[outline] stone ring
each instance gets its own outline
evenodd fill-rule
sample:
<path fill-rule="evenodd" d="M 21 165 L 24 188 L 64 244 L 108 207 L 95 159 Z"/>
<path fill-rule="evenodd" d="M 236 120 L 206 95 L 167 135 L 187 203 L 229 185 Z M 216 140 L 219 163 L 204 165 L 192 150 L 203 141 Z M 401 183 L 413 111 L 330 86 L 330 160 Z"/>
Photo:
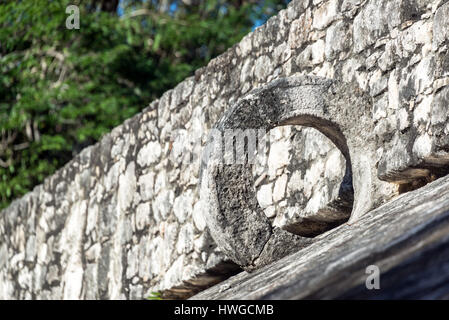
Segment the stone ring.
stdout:
<path fill-rule="evenodd" d="M 298 125 L 312 127 L 318 130 L 330 139 L 342 153 L 346 160 L 346 174 L 340 188 L 341 201 L 350 201 L 354 198 L 350 221 L 355 221 L 362 215 L 391 197 L 395 192 L 395 186 L 378 178 L 376 166 L 376 155 L 377 145 L 373 133 L 373 125 L 371 117 L 371 98 L 354 83 L 339 83 L 329 79 L 308 76 L 279 79 L 252 91 L 232 105 L 217 122 L 211 131 L 202 156 L 200 188 L 201 201 L 204 206 L 205 220 L 211 235 L 222 251 L 232 260 L 246 270 L 250 271 L 277 260 L 290 253 L 309 245 L 314 239 L 293 234 L 277 227 L 273 227 L 256 200 L 254 182 L 251 169 L 251 161 L 255 152 L 254 141 L 250 141 L 251 132 L 267 131 L 275 127 L 285 125 Z M 236 143 L 236 132 L 243 133 L 246 137 L 245 143 Z M 238 160 L 234 153 L 244 155 Z M 233 147 L 230 152 L 226 145 Z"/>

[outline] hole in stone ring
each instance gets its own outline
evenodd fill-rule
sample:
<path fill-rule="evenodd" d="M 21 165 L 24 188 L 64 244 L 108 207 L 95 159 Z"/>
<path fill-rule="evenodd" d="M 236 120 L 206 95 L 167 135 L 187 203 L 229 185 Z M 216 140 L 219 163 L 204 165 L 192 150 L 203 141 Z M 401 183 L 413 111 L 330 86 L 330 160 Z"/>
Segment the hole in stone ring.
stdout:
<path fill-rule="evenodd" d="M 252 168 L 255 184 L 257 201 L 265 214 L 270 220 L 273 226 L 281 228 L 294 234 L 306 237 L 313 237 L 333 228 L 347 221 L 351 213 L 353 204 L 353 193 L 351 172 L 347 168 L 345 156 L 333 142 L 317 129 L 310 127 L 290 125 L 283 125 L 271 129 L 267 134 L 267 146 L 264 156 L 257 159 L 266 160 L 256 162 Z"/>

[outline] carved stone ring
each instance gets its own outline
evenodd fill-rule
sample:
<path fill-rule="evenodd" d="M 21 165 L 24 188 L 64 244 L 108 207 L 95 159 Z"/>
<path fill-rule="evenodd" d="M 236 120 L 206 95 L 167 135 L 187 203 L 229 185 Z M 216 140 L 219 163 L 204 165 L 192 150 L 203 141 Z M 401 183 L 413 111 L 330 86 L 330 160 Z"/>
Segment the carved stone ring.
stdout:
<path fill-rule="evenodd" d="M 225 135 L 227 130 L 242 130 L 251 129 L 267 131 L 275 127 L 285 125 L 298 125 L 312 127 L 318 130 L 326 136 L 339 148 L 346 160 L 346 174 L 340 189 L 342 201 L 348 201 L 348 193 L 354 197 L 350 222 L 357 220 L 360 216 L 389 199 L 396 191 L 396 185 L 378 179 L 376 164 L 376 151 L 378 147 L 373 132 L 373 124 L 371 116 L 371 98 L 354 83 L 339 83 L 328 79 L 306 76 L 279 79 L 252 91 L 229 108 L 213 128 L 214 136 L 210 135 L 203 156 L 200 190 L 202 204 L 206 206 L 205 219 L 210 233 L 220 248 L 227 256 L 246 270 L 250 271 L 274 261 L 311 243 L 313 239 L 299 236 L 273 226 L 263 212 L 256 199 L 255 190 L 250 161 L 229 164 L 221 161 L 225 152 L 222 144 L 216 144 L 217 132 Z"/>

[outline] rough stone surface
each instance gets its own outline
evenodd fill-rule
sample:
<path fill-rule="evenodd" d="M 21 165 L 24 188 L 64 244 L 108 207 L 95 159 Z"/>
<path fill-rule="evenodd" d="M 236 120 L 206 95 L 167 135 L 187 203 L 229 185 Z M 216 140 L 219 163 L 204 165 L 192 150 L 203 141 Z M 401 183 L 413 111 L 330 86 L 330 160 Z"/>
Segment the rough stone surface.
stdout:
<path fill-rule="evenodd" d="M 41 185 L 0 213 L 0 298 L 143 298 L 158 290 L 183 298 L 221 279 L 235 267 L 227 262 L 204 226 L 204 214 L 197 189 L 201 154 L 211 128 L 227 109 L 252 90 L 274 80 L 295 75 L 314 75 L 345 83 L 353 83 L 369 97 L 375 138 L 381 146 L 375 153 L 379 177 L 400 184 L 399 190 L 408 190 L 432 179 L 447 172 L 449 140 L 448 107 L 449 66 L 447 1 L 392 1 L 378 0 L 310 1 L 294 0 L 289 6 L 208 65 L 149 105 L 144 111 L 113 130 L 95 145 L 86 149 Z M 265 150 L 268 158 L 271 144 L 276 145 L 282 156 L 271 155 L 276 163 L 254 165 L 255 195 L 263 186 L 271 183 L 272 203 L 263 210 L 270 221 L 279 228 L 294 230 L 303 220 L 304 211 L 311 213 L 322 210 L 335 199 L 345 173 L 345 158 L 331 141 L 314 129 L 291 126 L 273 130 L 273 139 Z M 183 232 L 193 244 L 177 252 L 178 232 L 192 228 L 193 232 Z M 281 196 L 286 174 L 287 178 L 284 200 Z M 179 198 L 190 191 L 192 199 Z M 188 208 L 179 212 L 182 203 L 188 203 Z"/>
<path fill-rule="evenodd" d="M 309 239 L 300 236 L 316 235 L 346 220 L 351 212 L 351 221 L 355 221 L 372 209 L 389 200 L 398 193 L 397 185 L 384 182 L 378 179 L 375 152 L 382 146 L 372 134 L 374 125 L 371 116 L 370 99 L 357 85 L 335 82 L 324 78 L 307 76 L 283 78 L 250 92 L 229 109 L 217 123 L 205 148 L 200 192 L 203 203 L 207 204 L 206 222 L 213 238 L 228 257 L 248 271 L 276 260 L 281 256 L 280 248 L 285 255 L 311 243 Z M 295 231 L 299 236 L 292 236 L 287 239 L 283 236 L 277 236 L 277 229 L 272 227 L 262 210 L 272 203 L 272 184 L 262 186 L 256 197 L 254 189 L 254 181 L 251 174 L 252 158 L 257 157 L 256 146 L 251 150 L 249 133 L 258 130 L 265 132 L 274 127 L 286 124 L 313 127 L 320 131 L 333 141 L 346 159 L 346 174 L 339 188 L 337 199 L 327 205 L 325 211 L 320 211 L 318 206 L 310 213 L 303 214 L 303 221 L 297 223 Z M 234 132 L 248 130 L 247 162 L 242 164 L 236 159 L 235 164 L 226 163 L 226 153 L 238 154 L 239 145 L 235 142 L 235 151 L 227 149 L 227 135 L 230 129 Z M 281 176 L 275 184 L 286 184 L 285 177 Z M 278 250 L 265 250 L 267 246 L 278 248 Z"/>
<path fill-rule="evenodd" d="M 280 260 L 251 273 L 243 272 L 192 297 L 192 299 L 447 299 L 449 294 L 447 265 L 449 261 L 449 177 L 444 177 L 420 189 L 408 193 L 370 212 L 354 224 L 346 224 L 317 237 L 313 244 Z M 379 277 L 380 290 L 368 290 L 365 284 L 368 276 L 367 268 L 374 265 L 379 269 Z"/>

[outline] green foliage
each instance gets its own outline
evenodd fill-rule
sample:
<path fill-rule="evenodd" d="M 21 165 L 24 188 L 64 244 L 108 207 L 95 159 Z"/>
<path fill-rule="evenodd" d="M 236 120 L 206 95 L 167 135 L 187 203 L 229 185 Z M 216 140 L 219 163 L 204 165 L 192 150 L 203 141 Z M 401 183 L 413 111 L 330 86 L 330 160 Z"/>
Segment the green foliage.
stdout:
<path fill-rule="evenodd" d="M 122 16 L 118 15 L 115 7 L 105 9 L 99 1 L 77 1 L 27 0 L 23 1 L 1 1 L 0 7 L 0 208 L 7 206 L 11 200 L 27 192 L 68 161 L 83 148 L 97 141 L 102 135 L 132 116 L 156 98 L 242 38 L 255 24 L 267 19 L 284 5 L 284 1 L 249 2 L 241 1 L 196 1 L 196 5 L 186 5 L 180 1 L 121 1 Z M 80 29 L 67 29 L 65 25 L 67 19 L 66 6 L 76 3 L 80 9 Z"/>
<path fill-rule="evenodd" d="M 146 298 L 148 299 L 146 300 L 163 300 L 162 295 L 162 293 L 160 292 L 152 292 L 150 296 Z"/>

